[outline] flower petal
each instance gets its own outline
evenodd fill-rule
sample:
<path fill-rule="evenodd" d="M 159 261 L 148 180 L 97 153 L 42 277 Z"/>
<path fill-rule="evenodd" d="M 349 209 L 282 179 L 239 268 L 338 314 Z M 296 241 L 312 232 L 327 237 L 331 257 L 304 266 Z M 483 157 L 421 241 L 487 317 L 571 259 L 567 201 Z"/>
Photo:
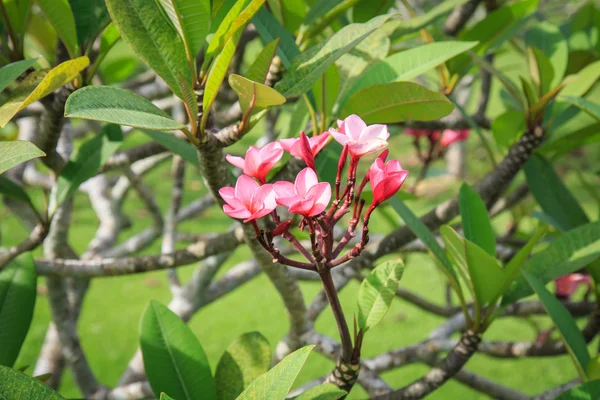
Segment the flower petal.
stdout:
<path fill-rule="evenodd" d="M 311 188 L 307 194 L 307 197 L 315 197 L 315 204 L 312 211 L 310 215 L 316 215 L 324 211 L 328 205 L 331 198 L 331 186 L 326 182 L 322 182 L 315 185 Z"/>
<path fill-rule="evenodd" d="M 246 153 L 244 173 L 251 176 L 255 176 L 261 161 L 259 150 L 254 146 L 250 146 Z"/>
<path fill-rule="evenodd" d="M 227 154 L 226 156 L 226 160 L 230 163 L 236 167 L 240 168 L 240 169 L 244 170 L 245 165 L 245 161 L 244 158 L 230 155 L 231 154 Z"/>
<path fill-rule="evenodd" d="M 364 142 L 370 139 L 375 139 L 375 138 L 383 140 L 387 140 L 389 137 L 389 133 L 386 125 L 376 124 L 375 125 L 371 125 L 362 130 L 361 135 L 360 133 L 359 141 Z"/>
<path fill-rule="evenodd" d="M 388 145 L 387 141 L 378 139 L 371 139 L 363 143 L 354 142 L 348 143 L 348 149 L 351 155 L 358 157 L 384 149 Z"/>
<path fill-rule="evenodd" d="M 329 131 L 330 135 L 339 143 L 343 146 L 352 140 L 349 137 L 344 134 L 337 131 L 332 128 Z"/>
<path fill-rule="evenodd" d="M 227 204 L 225 204 L 224 206 L 223 204 L 223 209 L 224 213 L 233 218 L 241 219 L 249 217 L 251 214 L 246 208 L 235 209 Z"/>
<path fill-rule="evenodd" d="M 309 214 L 311 210 L 312 210 L 315 203 L 315 198 L 313 197 L 309 197 L 307 198 L 302 200 L 292 205 L 289 209 L 291 213 L 299 214 L 305 216 L 310 216 Z"/>
<path fill-rule="evenodd" d="M 325 147 L 328 142 L 330 136 L 330 132 L 325 132 L 315 136 L 314 136 L 309 139 L 311 147 L 311 150 L 314 156 L 315 156 Z"/>
<path fill-rule="evenodd" d="M 275 190 L 277 197 L 284 197 L 295 196 L 296 194 L 294 184 L 290 182 L 286 181 L 278 181 L 273 184 L 273 189 Z"/>
<path fill-rule="evenodd" d="M 259 185 L 254 179 L 249 176 L 245 175 L 241 175 L 237 180 L 235 188 L 235 197 L 243 203 L 249 206 L 251 203 L 252 197 L 255 191 L 258 189 Z"/>
<path fill-rule="evenodd" d="M 279 141 L 281 146 L 285 151 L 290 152 L 292 148 L 294 145 L 298 140 L 297 138 L 289 138 L 285 139 L 282 139 Z"/>
<path fill-rule="evenodd" d="M 309 168 L 304 168 L 297 176 L 294 184 L 296 193 L 301 197 L 305 197 L 307 193 L 310 188 L 318 183 L 318 180 L 316 174 L 313 169 Z"/>
<path fill-rule="evenodd" d="M 362 132 L 367 126 L 366 124 L 361 118 L 354 114 L 348 116 L 344 121 L 344 130 L 346 135 L 352 139 L 358 140 Z"/>

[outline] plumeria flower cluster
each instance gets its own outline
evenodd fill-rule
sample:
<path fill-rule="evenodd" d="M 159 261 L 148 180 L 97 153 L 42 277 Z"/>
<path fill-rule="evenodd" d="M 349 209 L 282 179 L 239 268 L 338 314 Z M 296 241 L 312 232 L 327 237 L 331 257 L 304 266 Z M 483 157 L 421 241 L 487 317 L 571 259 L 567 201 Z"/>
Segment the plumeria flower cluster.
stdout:
<path fill-rule="evenodd" d="M 456 142 L 466 141 L 469 137 L 470 131 L 467 129 L 458 130 L 446 129 L 442 131 L 438 130 L 434 130 L 410 128 L 405 128 L 404 132 L 414 138 L 414 145 L 417 151 L 418 157 L 423 161 L 425 161 L 437 158 L 441 156 L 445 148 Z M 429 149 L 424 156 L 422 152 L 422 141 L 424 138 L 427 142 Z"/>
<path fill-rule="evenodd" d="M 224 187 L 219 192 L 224 201 L 223 210 L 227 215 L 253 225 L 260 244 L 273 256 L 274 261 L 294 267 L 317 271 L 329 270 L 359 255 L 368 243 L 368 226 L 371 214 L 378 206 L 396 194 L 406 179 L 408 174 L 396 160 L 386 161 L 388 154 L 386 148 L 389 135 L 386 125 L 367 125 L 359 116 L 353 115 L 337 122 L 338 127 L 309 138 L 302 132 L 299 138 L 286 139 L 268 144 L 260 149 L 252 146 L 248 149 L 244 158 L 227 155 L 226 159 L 244 173 L 237 180 L 235 187 Z M 331 137 L 343 146 L 338 164 L 334 191 L 329 183 L 319 181 L 316 170 L 315 157 L 328 143 Z M 267 184 L 267 175 L 282 157 L 285 151 L 304 161 L 307 167 L 300 171 L 293 182 L 281 181 Z M 290 230 L 294 219 L 282 221 L 277 207 L 286 208 L 289 213 L 297 215 L 298 225 L 302 230 L 308 230 L 311 241 L 311 248 L 305 248 Z M 285 238 L 305 257 L 307 261 L 298 261 L 287 258 L 275 247 L 273 239 L 278 236 Z M 366 154 L 381 152 L 361 180 L 356 180 L 359 160 Z M 349 212 L 351 217 L 343 237 L 335 244 L 333 233 L 335 225 Z M 371 187 L 374 199 L 365 210 L 365 200 L 360 196 L 368 183 Z M 360 241 L 341 255 L 355 235 L 355 231 L 362 219 L 362 232 Z M 258 221 L 265 217 L 271 218 L 273 229 L 262 229 Z M 346 183 L 342 189 L 342 177 L 346 172 Z"/>

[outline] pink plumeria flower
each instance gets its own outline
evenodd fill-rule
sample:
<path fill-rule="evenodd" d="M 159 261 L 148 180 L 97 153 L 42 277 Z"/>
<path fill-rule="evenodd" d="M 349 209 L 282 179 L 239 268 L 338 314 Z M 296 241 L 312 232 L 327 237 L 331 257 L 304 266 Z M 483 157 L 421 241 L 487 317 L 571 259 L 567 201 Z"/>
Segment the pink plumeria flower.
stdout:
<path fill-rule="evenodd" d="M 409 128 L 405 128 L 403 132 L 418 139 L 422 137 L 426 137 L 430 135 L 431 131 L 427 129 Z"/>
<path fill-rule="evenodd" d="M 304 168 L 297 176 L 294 183 L 283 181 L 274 183 L 274 189 L 277 194 L 276 200 L 277 204 L 288 207 L 290 212 L 308 217 L 314 216 L 323 212 L 329 203 L 331 196 L 331 188 L 328 182 L 319 182 L 316 174 L 314 170 L 310 168 Z"/>
<path fill-rule="evenodd" d="M 579 286 L 586 286 L 590 291 L 592 286 L 591 280 L 589 275 L 578 273 L 571 273 L 555 280 L 556 290 L 555 295 L 561 298 L 566 299 L 570 298 L 575 292 Z"/>
<path fill-rule="evenodd" d="M 238 219 L 242 219 L 246 222 L 258 219 L 271 213 L 277 206 L 275 199 L 276 195 L 272 184 L 259 185 L 254 179 L 246 175 L 241 175 L 237 180 L 235 187 L 223 187 L 218 192 L 226 203 L 223 206 L 223 210 L 228 216 Z"/>
<path fill-rule="evenodd" d="M 378 157 L 373 163 L 368 171 L 370 184 L 371 184 L 373 195 L 372 208 L 387 200 L 396 194 L 408 176 L 408 171 L 402 169 L 402 168 L 398 160 L 392 160 L 385 163 L 383 157 Z"/>
<path fill-rule="evenodd" d="M 361 118 L 355 115 L 350 115 L 344 121 L 338 120 L 338 130 L 331 128 L 329 131 L 335 140 L 339 142 L 342 146 L 347 145 L 349 152 L 354 159 L 360 158 L 361 156 L 384 149 L 388 145 L 387 140 L 390 136 L 386 125 L 377 124 L 368 126 Z"/>
<path fill-rule="evenodd" d="M 226 155 L 227 161 L 242 170 L 244 174 L 258 179 L 260 183 L 266 183 L 266 177 L 275 164 L 282 158 L 283 152 L 282 146 L 277 142 L 272 142 L 259 149 L 254 146 L 250 146 L 246 153 L 246 157 L 244 158 L 230 155 Z"/>
<path fill-rule="evenodd" d="M 301 138 L 290 138 L 288 139 L 281 139 L 280 143 L 283 149 L 288 152 L 293 156 L 297 158 L 302 159 L 309 165 L 310 161 L 305 159 L 306 158 L 302 150 L 302 143 Z M 329 132 L 324 132 L 324 133 L 308 138 L 309 143 L 313 158 L 324 148 L 328 141 L 329 137 Z"/>
<path fill-rule="evenodd" d="M 445 129 L 442 133 L 440 143 L 442 147 L 446 147 L 453 143 L 467 140 L 469 136 L 469 129 L 456 130 L 450 129 Z"/>

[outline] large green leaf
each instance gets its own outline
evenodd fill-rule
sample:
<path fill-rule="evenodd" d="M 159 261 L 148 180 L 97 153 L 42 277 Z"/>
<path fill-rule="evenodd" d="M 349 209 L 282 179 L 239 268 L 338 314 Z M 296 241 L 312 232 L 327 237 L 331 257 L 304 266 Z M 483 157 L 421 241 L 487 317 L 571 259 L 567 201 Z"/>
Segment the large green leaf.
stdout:
<path fill-rule="evenodd" d="M 217 366 L 215 374 L 215 379 L 217 395 L 217 400 L 234 400 L 257 378 L 268 371 L 270 367 L 272 354 L 268 341 L 264 336 L 257 332 L 249 332 L 235 339 L 228 347 L 221 357 Z"/>
<path fill-rule="evenodd" d="M 185 45 L 187 57 L 190 63 L 195 66 L 196 56 L 204 44 L 206 37 L 210 31 L 211 19 L 211 7 L 210 0 L 159 0 L 171 21 L 182 38 Z"/>
<path fill-rule="evenodd" d="M 32 66 L 37 62 L 37 58 L 15 62 L 4 66 L 0 70 L 0 93 L 11 83 L 25 71 Z"/>
<path fill-rule="evenodd" d="M 261 51 L 254 61 L 250 66 L 246 72 L 245 77 L 250 80 L 255 82 L 264 83 L 268 74 L 272 60 L 275 55 L 280 40 L 281 39 L 277 38 L 266 45 Z"/>
<path fill-rule="evenodd" d="M 339 58 L 357 45 L 369 35 L 383 24 L 390 16 L 384 15 L 375 18 L 363 24 L 351 24 L 346 26 L 327 39 L 297 56 L 293 61 L 288 70 L 281 81 L 276 85 L 276 89 L 286 97 L 297 97 L 307 92 L 312 86 L 315 81 L 324 73 L 327 68 Z"/>
<path fill-rule="evenodd" d="M 532 193 L 544 212 L 553 218 L 562 230 L 568 230 L 581 225 L 586 224 L 589 220 L 579 203 L 568 189 L 554 170 L 551 164 L 542 156 L 534 153 L 526 164 L 524 169 L 529 187 Z"/>
<path fill-rule="evenodd" d="M 420 46 L 391 55 L 368 68 L 359 78 L 349 91 L 347 96 L 350 96 L 363 88 L 377 84 L 386 83 L 396 81 L 407 81 L 432 69 L 460 54 L 473 48 L 478 42 L 475 41 L 471 42 L 448 41 L 446 42 L 437 42 Z"/>
<path fill-rule="evenodd" d="M 284 400 L 288 392 L 305 362 L 310 352 L 314 348 L 314 344 L 300 348 L 287 356 L 268 372 L 255 379 L 236 400 Z"/>
<path fill-rule="evenodd" d="M 467 287 L 473 297 L 475 293 L 472 280 L 470 276 L 467 260 L 464 242 L 463 238 L 455 231 L 450 227 L 444 224 L 440 229 L 440 233 L 446 249 L 446 253 L 456 269 L 463 282 L 467 284 Z"/>
<path fill-rule="evenodd" d="M 289 67 L 291 64 L 293 59 L 301 53 L 293 37 L 266 8 L 261 8 L 255 15 L 252 21 L 264 42 L 267 43 L 273 42 L 274 40 L 279 39 L 279 44 L 276 52 L 283 62 L 284 66 Z"/>
<path fill-rule="evenodd" d="M 440 263 L 444 272 L 450 280 L 455 285 L 456 291 L 460 290 L 458 286 L 458 279 L 451 262 L 433 234 L 425 224 L 397 197 L 392 197 L 389 202 L 394 210 L 402 219 L 408 227 L 425 245 L 432 253 Z"/>
<path fill-rule="evenodd" d="M 564 101 L 577 107 L 588 114 L 594 118 L 598 121 L 600 121 L 600 105 L 592 101 L 588 100 L 584 98 L 569 96 L 559 96 L 558 100 Z"/>
<path fill-rule="evenodd" d="M 252 103 L 253 110 L 258 111 L 265 108 L 285 103 L 286 99 L 282 95 L 272 88 L 263 84 L 255 82 L 236 74 L 230 74 L 228 79 L 231 87 L 237 94 L 239 98 L 241 108 L 243 113 L 245 113 Z"/>
<path fill-rule="evenodd" d="M 0 143 L 0 174 L 15 166 L 31 159 L 45 156 L 46 154 L 29 141 L 4 141 Z"/>
<path fill-rule="evenodd" d="M 564 306 L 554 295 L 547 290 L 543 282 L 534 275 L 526 271 L 521 272 L 530 286 L 537 294 L 544 307 L 557 327 L 570 353 L 574 359 L 576 367 L 582 379 L 586 376 L 585 372 L 590 360 L 590 358 L 585 340 L 575 321 L 568 310 Z"/>
<path fill-rule="evenodd" d="M 17 42 L 20 38 L 20 45 L 23 46 L 23 38 L 29 14 L 31 6 L 31 0 L 2 0 L 6 15 L 0 19 L 0 32 L 2 32 L 3 25 L 7 23 L 5 18 L 5 16 L 10 23 L 12 31 L 18 35 Z"/>
<path fill-rule="evenodd" d="M 390 47 L 390 39 L 378 30 L 368 37 L 347 53 L 338 59 L 335 63 L 339 73 L 340 86 L 333 112 L 333 117 L 336 117 L 348 98 L 353 92 L 356 82 L 360 81 L 362 77 L 371 65 L 380 61 L 388 54 Z"/>
<path fill-rule="evenodd" d="M 0 398 L 14 400 L 31 400 L 35 399 L 54 400 L 66 400 L 42 382 L 23 373 L 4 366 L 0 365 Z"/>
<path fill-rule="evenodd" d="M 583 97 L 600 78 L 600 59 L 588 65 L 580 71 L 571 79 L 570 79 L 561 92 L 561 96 Z"/>
<path fill-rule="evenodd" d="M 465 183 L 461 187 L 459 195 L 459 204 L 464 233 L 464 237 L 468 240 L 474 243 L 483 249 L 494 258 L 496 255 L 496 239 L 488 213 L 487 208 L 485 204 L 479 195 L 475 190 Z"/>
<path fill-rule="evenodd" d="M 212 37 L 206 51 L 203 69 L 207 67 L 217 53 L 226 47 L 228 42 L 235 36 L 238 35 L 243 28 L 257 12 L 262 6 L 265 0 L 237 0 L 225 17 Z"/>
<path fill-rule="evenodd" d="M 15 91 L 11 97 L 0 107 L 0 127 L 4 127 L 18 112 L 34 102 L 46 96 L 75 79 L 83 69 L 89 65 L 89 60 L 87 56 L 83 56 L 60 64 L 51 70 L 46 74 L 41 71 L 37 71 L 29 75 Z"/>
<path fill-rule="evenodd" d="M 169 87 L 178 97 L 183 98 L 179 83 L 180 74 L 187 80 L 191 82 L 192 78 L 188 65 L 184 43 L 175 29 L 164 17 L 156 1 L 140 0 L 105 0 L 113 22 L 125 42 L 127 42 L 133 51 L 165 81 Z"/>
<path fill-rule="evenodd" d="M 520 134 L 524 132 L 526 125 L 524 112 L 511 109 L 509 109 L 495 118 L 492 122 L 491 129 L 497 144 L 505 148 L 509 148 L 517 137 L 518 138 Z"/>
<path fill-rule="evenodd" d="M 147 135 L 160 144 L 172 152 L 182 157 L 186 161 L 197 167 L 200 166 L 197 155 L 197 150 L 189 143 L 172 135 L 163 132 L 147 130 L 141 130 Z"/>
<path fill-rule="evenodd" d="M 600 398 L 600 380 L 593 380 L 595 381 L 585 382 L 563 393 L 556 398 L 556 400 L 595 400 Z"/>
<path fill-rule="evenodd" d="M 74 159 L 68 161 L 58 178 L 57 182 L 51 193 L 50 214 L 54 213 L 58 206 L 75 193 L 78 187 L 87 180 L 93 177 L 104 164 L 115 152 L 119 148 L 123 141 L 123 134 L 120 127 L 116 125 L 106 125 L 100 134 L 85 142 L 79 149 Z"/>
<path fill-rule="evenodd" d="M 19 352 L 27 334 L 32 318 L 37 294 L 36 290 L 37 278 L 34 261 L 31 252 L 27 252 L 18 256 L 0 271 L 0 364 L 11 367 L 17 359 Z M 0 379 L 0 394 L 2 391 L 2 379 Z"/>
<path fill-rule="evenodd" d="M 79 49 L 76 25 L 74 16 L 68 0 L 37 0 L 38 4 L 56 31 L 59 37 L 64 44 L 68 51 L 70 56 L 75 59 L 79 54 Z"/>
<path fill-rule="evenodd" d="M 140 344 L 144 361 L 145 371 L 152 388 L 155 393 L 165 392 L 177 400 L 195 400 L 199 399 L 216 400 L 215 386 L 208 361 L 202 347 L 188 326 L 177 316 L 166 307 L 152 299 L 142 316 L 140 326 Z"/>
<path fill-rule="evenodd" d="M 500 295 L 500 290 L 505 287 L 504 283 L 508 278 L 499 264 L 497 260 L 480 247 L 468 240 L 463 239 L 467 264 L 475 293 L 476 299 L 481 306 L 492 305 L 491 302 L 498 299 Z"/>
<path fill-rule="evenodd" d="M 294 400 L 336 400 L 342 398 L 348 393 L 338 388 L 338 387 L 331 383 L 323 383 L 323 384 L 313 387 L 305 391 L 299 395 L 292 398 Z"/>
<path fill-rule="evenodd" d="M 574 272 L 584 267 L 600 257 L 600 222 L 596 221 L 568 231 L 563 233 L 544 249 L 536 253 L 524 264 L 523 269 L 545 284 L 566 274 Z M 517 277 L 502 300 L 503 305 L 511 304 L 533 292 L 527 283 L 522 277 Z"/>
<path fill-rule="evenodd" d="M 499 8 L 490 14 L 471 28 L 465 30 L 460 34 L 459 39 L 466 41 L 479 41 L 479 43 L 473 50 L 476 54 L 483 55 L 487 50 L 500 44 L 504 41 L 510 38 L 521 25 L 526 22 L 526 17 L 533 13 L 537 7 L 538 0 L 525 0 L 512 3 Z M 461 74 L 467 71 L 465 69 L 470 63 L 470 56 L 464 55 L 457 58 L 450 63 L 450 69 L 455 72 Z"/>
<path fill-rule="evenodd" d="M 360 115 L 366 123 L 394 123 L 409 120 L 417 120 L 426 121 L 439 119 L 449 114 L 454 108 L 451 102 L 441 93 L 432 91 L 420 85 L 410 82 L 393 82 L 385 84 L 379 84 L 362 89 L 349 98 L 341 114 L 342 118 L 352 114 Z"/>
<path fill-rule="evenodd" d="M 527 58 L 530 77 L 537 85 L 539 89 L 537 93 L 538 96 L 549 92 L 555 85 L 555 74 L 554 69 L 549 58 L 540 50 L 538 48 L 529 46 L 527 49 Z"/>
<path fill-rule="evenodd" d="M 65 108 L 65 116 L 71 118 L 78 118 L 102 121 L 111 123 L 155 130 L 178 130 L 186 126 L 174 120 L 166 113 L 144 98 L 132 92 L 119 88 L 104 86 L 89 86 L 76 91 L 68 98 Z"/>
<path fill-rule="evenodd" d="M 365 333 L 370 329 L 380 322 L 389 309 L 397 291 L 398 285 L 403 273 L 404 265 L 401 259 L 396 259 L 384 263 L 376 267 L 362 282 L 358 294 L 358 326 Z"/>
<path fill-rule="evenodd" d="M 238 31 L 236 34 L 229 38 L 223 49 L 216 57 L 210 68 L 207 78 L 203 99 L 203 113 L 201 122 L 201 126 L 204 127 L 210 113 L 210 109 L 217 96 L 220 87 L 227 73 L 241 35 L 241 31 Z"/>
<path fill-rule="evenodd" d="M 95 39 L 102 29 L 106 26 L 110 19 L 104 0 L 69 0 L 70 5 L 74 16 L 78 41 L 81 46 L 89 39 Z"/>

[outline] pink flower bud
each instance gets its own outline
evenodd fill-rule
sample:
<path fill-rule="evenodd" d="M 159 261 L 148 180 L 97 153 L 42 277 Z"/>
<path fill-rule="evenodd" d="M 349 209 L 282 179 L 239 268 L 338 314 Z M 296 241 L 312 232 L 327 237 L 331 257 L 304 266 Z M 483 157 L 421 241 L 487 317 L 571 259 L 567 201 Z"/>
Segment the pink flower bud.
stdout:
<path fill-rule="evenodd" d="M 386 164 L 383 159 L 380 157 L 373 162 L 368 172 L 369 178 L 373 193 L 373 199 L 372 206 L 376 206 L 387 200 L 396 194 L 406 179 L 409 171 L 403 170 L 399 162 L 395 160 L 391 160 Z"/>
<path fill-rule="evenodd" d="M 591 280 L 589 275 L 582 274 L 578 273 L 571 273 L 555 280 L 556 290 L 555 294 L 560 297 L 567 299 L 571 297 L 575 292 L 579 286 L 583 285 L 588 287 L 588 291 L 591 287 Z"/>
<path fill-rule="evenodd" d="M 258 179 L 260 183 L 266 183 L 266 177 L 275 164 L 282 158 L 283 152 L 282 146 L 277 142 L 272 142 L 259 149 L 254 146 L 252 146 L 247 150 L 245 158 L 233 156 L 228 154 L 226 158 L 228 162 L 242 170 L 244 174 L 252 177 Z"/>

